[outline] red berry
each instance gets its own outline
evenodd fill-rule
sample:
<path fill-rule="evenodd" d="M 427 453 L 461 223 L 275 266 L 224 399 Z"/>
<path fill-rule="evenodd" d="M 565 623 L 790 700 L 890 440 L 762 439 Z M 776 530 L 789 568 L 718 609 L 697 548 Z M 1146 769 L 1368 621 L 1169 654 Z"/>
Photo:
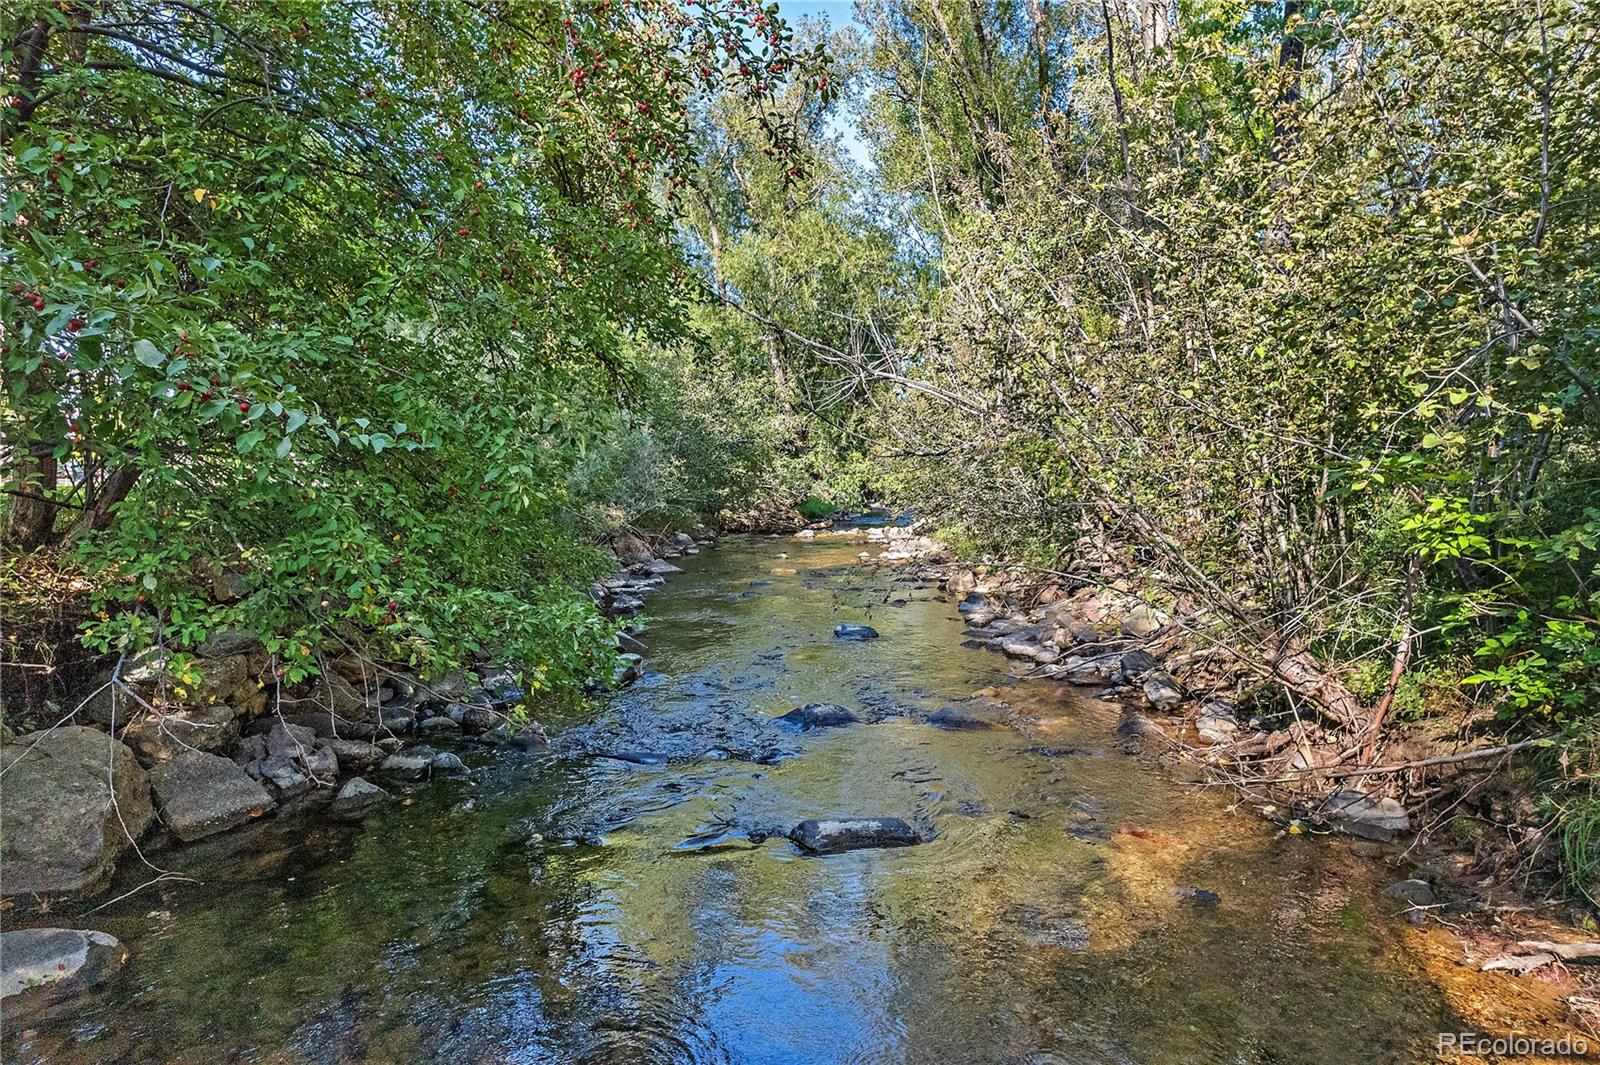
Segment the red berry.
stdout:
<path fill-rule="evenodd" d="M 458 236 L 462 237 L 466 237 L 468 234 L 468 229 L 465 227 L 461 227 L 457 229 Z"/>
<path fill-rule="evenodd" d="M 208 401 L 213 398 L 214 392 L 208 390 L 201 393 L 200 398 L 203 401 Z"/>
<path fill-rule="evenodd" d="M 238 405 L 240 411 L 246 413 L 251 409 L 251 405 L 249 401 L 240 401 Z"/>
<path fill-rule="evenodd" d="M 399 610 L 400 605 L 397 601 L 391 600 L 387 605 L 388 612 L 393 613 Z"/>
<path fill-rule="evenodd" d="M 76 333 L 82 329 L 85 323 L 81 319 L 73 318 L 67 324 L 67 328 L 69 332 Z"/>
<path fill-rule="evenodd" d="M 183 392 L 192 391 L 192 385 L 188 382 L 181 382 L 176 386 L 178 391 Z"/>
<path fill-rule="evenodd" d="M 88 270 L 94 270 L 98 268 L 98 260 L 94 259 L 89 259 L 84 262 L 84 267 Z"/>
<path fill-rule="evenodd" d="M 45 302 L 41 297 L 35 296 L 32 301 L 32 305 L 35 310 L 43 310 L 45 306 Z"/>
<path fill-rule="evenodd" d="M 115 288 L 119 290 L 125 289 L 127 283 L 124 279 L 118 278 L 113 283 Z"/>

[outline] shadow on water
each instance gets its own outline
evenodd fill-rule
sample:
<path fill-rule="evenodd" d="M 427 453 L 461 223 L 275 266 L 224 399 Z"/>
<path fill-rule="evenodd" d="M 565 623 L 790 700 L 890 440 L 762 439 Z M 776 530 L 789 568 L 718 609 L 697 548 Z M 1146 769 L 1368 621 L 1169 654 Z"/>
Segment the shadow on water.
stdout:
<path fill-rule="evenodd" d="M 591 721 L 566 729 L 549 756 L 476 757 L 471 781 L 432 784 L 354 827 L 280 820 L 156 858 L 204 883 L 153 885 L 91 918 L 130 946 L 131 959 L 106 992 L 57 1022 L 6 1037 L 7 1062 L 878 1062 L 1295 1063 L 1408 1062 L 1431 1056 L 1435 1033 L 1471 1027 L 1471 989 L 1438 978 L 1428 935 L 1398 923 L 1377 903 L 1380 873 L 1330 842 L 1283 836 L 1211 795 L 1169 784 L 1113 743 L 1114 710 L 1064 689 L 1015 680 L 1000 657 L 962 647 L 954 609 L 904 578 L 854 564 L 863 540 L 735 540 L 693 559 L 650 603 L 648 682 L 619 695 Z M 805 858 L 782 835 L 796 820 L 832 814 L 906 817 L 928 838 L 921 846 Z M 863 723 L 799 734 L 770 719 L 811 701 L 852 706 Z M 993 718 L 994 729 L 945 731 L 926 724 L 928 714 L 958 703 Z M 837 622 L 870 623 L 883 637 L 858 644 L 831 639 Z M 114 895 L 141 885 L 150 871 L 129 869 Z"/>

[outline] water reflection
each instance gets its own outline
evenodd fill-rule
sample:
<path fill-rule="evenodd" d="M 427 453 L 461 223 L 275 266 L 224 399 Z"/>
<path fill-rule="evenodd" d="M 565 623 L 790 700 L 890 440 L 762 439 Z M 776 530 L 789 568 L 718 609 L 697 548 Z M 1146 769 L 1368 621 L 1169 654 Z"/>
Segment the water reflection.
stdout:
<path fill-rule="evenodd" d="M 1014 682 L 1002 658 L 960 647 L 960 621 L 929 587 L 853 564 L 860 543 L 752 540 L 700 554 L 650 604 L 650 677 L 592 721 L 565 730 L 550 757 L 473 758 L 473 780 L 433 784 L 355 827 L 276 822 L 164 857 L 207 882 L 150 889 L 94 917 L 134 952 L 112 993 L 58 1023 L 6 1039 L 7 1061 L 250 1062 L 1303 1062 L 1412 1061 L 1427 1055 L 1435 1032 L 1463 1027 L 1457 1008 L 1407 949 L 1420 939 L 1376 907 L 1372 869 L 1325 842 L 1275 836 L 1270 826 L 1225 809 L 1221 798 L 1167 784 L 1112 742 L 1113 711 L 1060 687 Z M 916 823 L 930 841 L 916 847 L 805 859 L 780 834 L 799 819 L 832 815 L 892 815 Z M 809 701 L 847 704 L 864 723 L 795 735 L 769 719 Z M 992 687 L 980 710 L 1026 726 L 980 731 L 940 731 L 923 718 Z M 884 638 L 848 644 L 829 635 L 839 621 L 871 623 Z"/>

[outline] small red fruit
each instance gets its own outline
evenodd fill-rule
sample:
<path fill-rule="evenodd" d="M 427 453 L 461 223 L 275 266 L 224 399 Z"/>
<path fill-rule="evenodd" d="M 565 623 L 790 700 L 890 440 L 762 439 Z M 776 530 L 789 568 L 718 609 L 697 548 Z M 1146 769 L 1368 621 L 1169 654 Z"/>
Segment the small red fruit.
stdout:
<path fill-rule="evenodd" d="M 85 323 L 81 319 L 73 318 L 67 324 L 67 328 L 69 332 L 76 333 L 82 329 Z"/>
<path fill-rule="evenodd" d="M 127 282 L 123 279 L 119 278 L 114 280 L 113 284 L 116 289 L 121 290 L 126 288 Z"/>
<path fill-rule="evenodd" d="M 397 612 L 401 605 L 397 601 L 392 600 L 387 604 L 387 608 L 390 613 Z"/>
<path fill-rule="evenodd" d="M 463 237 L 467 237 L 469 230 L 465 227 L 460 227 L 457 231 L 458 236 Z"/>
<path fill-rule="evenodd" d="M 240 401 L 238 405 L 240 412 L 247 413 L 251 409 L 251 405 L 249 401 Z"/>
<path fill-rule="evenodd" d="M 200 399 L 203 401 L 208 401 L 212 399 L 214 394 L 212 391 L 208 390 L 200 393 Z"/>

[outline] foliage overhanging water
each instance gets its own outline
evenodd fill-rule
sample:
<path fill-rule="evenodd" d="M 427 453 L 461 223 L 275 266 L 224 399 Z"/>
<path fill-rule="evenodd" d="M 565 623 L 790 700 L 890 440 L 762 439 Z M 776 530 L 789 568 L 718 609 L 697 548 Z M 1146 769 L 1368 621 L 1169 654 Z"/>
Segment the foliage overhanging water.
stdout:
<path fill-rule="evenodd" d="M 1452 967 L 1444 941 L 1400 924 L 1379 899 L 1385 871 L 1324 840 L 1284 835 L 1216 795 L 1164 780 L 1114 741 L 1115 710 L 1064 686 L 1013 680 L 1001 657 L 960 646 L 960 620 L 932 586 L 857 563 L 860 540 L 779 541 L 735 540 L 693 559 L 650 603 L 648 674 L 592 720 L 559 733 L 551 756 L 474 756 L 472 781 L 431 783 L 355 827 L 282 817 L 154 860 L 204 881 L 147 888 L 83 921 L 122 937 L 133 955 L 111 987 L 65 1019 L 7 1039 L 9 1061 L 316 1062 L 1401 1062 L 1431 1055 L 1436 1036 L 1542 1007 L 1493 998 L 1511 985 Z M 806 858 L 780 834 L 799 819 L 823 815 L 893 815 L 913 821 L 930 840 L 919 847 Z M 768 720 L 806 702 L 847 704 L 864 722 L 797 735 Z M 922 719 L 991 687 L 968 706 L 1008 725 L 987 731 L 939 731 Z M 850 644 L 829 635 L 838 621 L 872 623 L 883 638 Z M 128 870 L 112 897 L 149 879 L 142 868 Z M 665 766 L 596 756 L 665 754 Z"/>

